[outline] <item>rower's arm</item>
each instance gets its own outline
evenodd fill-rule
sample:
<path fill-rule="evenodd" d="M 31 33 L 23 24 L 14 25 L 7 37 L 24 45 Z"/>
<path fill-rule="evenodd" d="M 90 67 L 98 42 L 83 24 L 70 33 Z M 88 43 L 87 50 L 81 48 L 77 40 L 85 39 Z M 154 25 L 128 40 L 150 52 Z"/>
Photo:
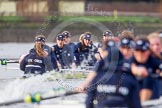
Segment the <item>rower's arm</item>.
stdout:
<path fill-rule="evenodd" d="M 130 101 L 129 99 L 130 103 L 130 108 L 142 108 L 140 100 L 139 92 L 138 83 L 135 79 L 135 81 L 132 91 L 131 92 L 131 96 L 132 94 Z"/>
<path fill-rule="evenodd" d="M 86 88 L 90 85 L 91 81 L 95 78 L 96 74 L 96 72 L 90 72 L 84 82 L 78 87 L 80 91 L 78 92 L 84 92 Z"/>
<path fill-rule="evenodd" d="M 24 57 L 20 63 L 20 70 L 25 71 L 26 63 L 27 65 L 26 58 L 27 57 Z"/>

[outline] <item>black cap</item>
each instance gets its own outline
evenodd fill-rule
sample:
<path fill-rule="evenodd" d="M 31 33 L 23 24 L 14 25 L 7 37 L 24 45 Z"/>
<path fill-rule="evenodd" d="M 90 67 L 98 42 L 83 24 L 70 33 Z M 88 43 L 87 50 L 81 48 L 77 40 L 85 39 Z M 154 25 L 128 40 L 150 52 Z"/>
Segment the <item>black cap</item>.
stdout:
<path fill-rule="evenodd" d="M 120 41 L 119 45 L 122 47 L 122 46 L 132 48 L 134 44 L 134 41 L 130 38 L 124 37 L 126 38 L 122 38 Z"/>
<path fill-rule="evenodd" d="M 39 35 L 35 37 L 35 41 L 40 42 L 45 42 L 46 38 L 45 40 L 45 36 L 41 35 Z"/>
<path fill-rule="evenodd" d="M 91 40 L 91 34 L 89 33 L 85 33 L 83 37 L 84 39 Z"/>
<path fill-rule="evenodd" d="M 135 49 L 136 50 L 145 51 L 149 49 L 150 45 L 149 41 L 142 39 L 137 39 L 135 42 L 134 50 Z"/>
<path fill-rule="evenodd" d="M 71 36 L 70 32 L 66 31 L 62 32 L 62 34 L 66 37 L 71 37 Z"/>
<path fill-rule="evenodd" d="M 108 36 L 112 37 L 113 35 L 114 34 L 110 31 L 108 30 L 103 32 L 103 36 Z"/>
<path fill-rule="evenodd" d="M 64 35 L 60 34 L 59 33 L 56 37 L 57 40 L 62 40 L 63 42 L 64 39 Z"/>

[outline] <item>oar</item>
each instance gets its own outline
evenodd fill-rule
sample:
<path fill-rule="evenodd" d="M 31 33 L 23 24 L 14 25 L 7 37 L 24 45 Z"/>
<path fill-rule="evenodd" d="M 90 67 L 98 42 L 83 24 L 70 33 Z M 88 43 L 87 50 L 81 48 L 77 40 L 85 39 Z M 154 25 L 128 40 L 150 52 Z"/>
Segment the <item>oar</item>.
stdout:
<path fill-rule="evenodd" d="M 1 59 L 0 61 L 1 65 L 7 65 L 7 63 L 19 63 L 19 61 L 17 60 L 11 60 Z"/>
<path fill-rule="evenodd" d="M 7 60 L 5 61 L 14 60 L 18 60 L 20 58 L 0 58 L 0 60 Z"/>
<path fill-rule="evenodd" d="M 55 98 L 59 97 L 72 95 L 77 94 L 80 92 L 76 92 L 70 91 L 71 92 L 67 92 L 61 93 L 57 95 L 57 93 L 50 96 L 43 96 L 45 97 L 42 96 L 38 93 L 37 93 L 33 95 L 28 95 L 24 97 L 26 98 L 22 99 L 19 99 L 11 101 L 0 103 L 0 106 L 4 106 L 20 103 L 39 103 L 41 101 Z"/>

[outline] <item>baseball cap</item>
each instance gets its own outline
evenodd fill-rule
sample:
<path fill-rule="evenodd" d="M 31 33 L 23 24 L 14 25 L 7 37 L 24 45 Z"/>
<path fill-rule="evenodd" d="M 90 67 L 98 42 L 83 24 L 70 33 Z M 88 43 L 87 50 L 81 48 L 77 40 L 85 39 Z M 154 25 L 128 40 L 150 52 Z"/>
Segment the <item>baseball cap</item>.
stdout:
<path fill-rule="evenodd" d="M 89 40 L 91 39 L 91 34 L 89 33 L 84 33 L 84 34 L 83 38 Z"/>
<path fill-rule="evenodd" d="M 62 35 L 64 35 L 64 37 L 71 37 L 71 35 L 69 31 L 66 31 L 62 32 Z"/>
<path fill-rule="evenodd" d="M 103 32 L 103 36 L 113 36 L 112 32 L 108 30 Z"/>
<path fill-rule="evenodd" d="M 46 39 L 44 35 L 39 35 L 35 37 L 35 41 L 40 42 L 45 42 Z"/>
<path fill-rule="evenodd" d="M 124 37 L 126 38 L 122 38 L 119 43 L 119 44 L 121 47 L 124 46 L 130 48 L 132 48 L 134 43 L 132 39 L 130 38 Z"/>
<path fill-rule="evenodd" d="M 56 37 L 56 40 L 62 40 L 63 42 L 64 38 L 64 35 L 60 34 L 59 33 Z"/>
<path fill-rule="evenodd" d="M 147 40 L 141 39 L 137 39 L 135 42 L 134 50 L 135 49 L 136 50 L 145 51 L 149 49 L 150 45 L 149 41 Z"/>

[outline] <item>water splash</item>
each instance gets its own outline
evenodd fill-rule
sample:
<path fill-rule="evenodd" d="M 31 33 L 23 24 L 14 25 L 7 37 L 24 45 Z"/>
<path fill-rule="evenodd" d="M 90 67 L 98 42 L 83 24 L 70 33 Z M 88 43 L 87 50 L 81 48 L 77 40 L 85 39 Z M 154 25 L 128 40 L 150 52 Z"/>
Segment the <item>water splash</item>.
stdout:
<path fill-rule="evenodd" d="M 16 99 L 18 99 L 22 98 L 28 94 L 32 94 L 38 92 L 42 93 L 48 90 L 48 89 L 52 89 L 56 83 L 54 80 L 53 82 L 45 81 L 48 79 L 46 78 L 50 76 L 50 74 L 45 74 L 43 75 L 39 75 L 25 79 L 18 79 L 11 81 L 13 82 L 8 83 L 4 89 L 0 91 L 0 102 L 8 101 Z"/>

